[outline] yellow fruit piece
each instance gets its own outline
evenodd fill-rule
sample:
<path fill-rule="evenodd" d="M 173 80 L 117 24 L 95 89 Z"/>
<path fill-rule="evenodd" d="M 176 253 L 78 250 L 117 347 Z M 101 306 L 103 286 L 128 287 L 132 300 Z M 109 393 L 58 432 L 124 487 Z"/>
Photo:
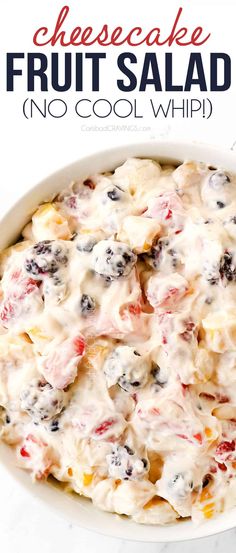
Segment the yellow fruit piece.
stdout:
<path fill-rule="evenodd" d="M 50 337 L 43 333 L 43 331 L 38 327 L 34 327 L 30 329 L 27 332 L 31 340 L 34 342 L 35 339 L 42 341 L 46 341 L 50 340 Z"/>
<path fill-rule="evenodd" d="M 207 345 L 207 348 L 218 353 L 223 353 L 229 349 L 234 349 L 236 345 L 236 313 L 232 310 L 222 311 L 224 310 L 209 314 L 202 322 L 202 326 L 205 334 L 204 338 Z"/>
<path fill-rule="evenodd" d="M 160 226 L 158 222 L 154 219 L 142 216 L 128 215 L 130 216 L 125 217 L 123 222 L 122 227 L 118 234 L 118 239 L 126 243 L 138 254 L 149 250 L 151 247 L 154 240 L 160 233 Z"/>
<path fill-rule="evenodd" d="M 80 229 L 79 233 L 82 234 L 89 234 L 94 233 L 94 230 L 89 229 L 85 228 L 84 229 Z"/>
<path fill-rule="evenodd" d="M 159 455 L 155 452 L 149 451 L 148 453 L 148 457 L 150 465 L 149 474 L 148 476 L 150 481 L 155 484 L 158 479 L 160 479 L 162 473 L 163 467 L 164 462 L 160 455 Z"/>
<path fill-rule="evenodd" d="M 196 290 L 192 287 L 188 287 L 190 288 L 186 291 L 185 296 L 193 295 L 195 291 Z"/>
<path fill-rule="evenodd" d="M 207 504 L 202 510 L 203 513 L 205 518 L 208 519 L 212 518 L 212 517 L 214 514 L 214 509 L 215 505 L 213 501 L 212 503 Z"/>
<path fill-rule="evenodd" d="M 207 438 L 211 438 L 212 436 L 212 430 L 208 427 L 206 427 L 205 430 L 205 434 Z"/>
<path fill-rule="evenodd" d="M 107 353 L 108 349 L 106 346 L 100 345 L 92 345 L 88 350 L 88 356 L 89 354 L 90 358 L 94 358 L 98 355 L 104 355 Z"/>
<path fill-rule="evenodd" d="M 93 474 L 92 473 L 90 474 L 84 473 L 83 476 L 83 485 L 85 486 L 89 486 L 92 482 L 93 478 Z"/>
<path fill-rule="evenodd" d="M 86 354 L 83 359 L 84 363 L 87 364 L 92 364 L 92 363 L 96 358 L 101 356 L 104 357 L 108 352 L 109 351 L 107 347 L 102 345 L 90 345 L 92 346 L 88 346 L 86 353 Z"/>
<path fill-rule="evenodd" d="M 32 341 L 30 337 L 27 333 L 22 333 L 19 335 L 22 339 L 23 340 L 27 342 L 32 344 Z"/>
<path fill-rule="evenodd" d="M 151 248 L 152 244 L 153 243 L 147 242 L 145 241 L 143 246 L 143 250 L 144 252 L 149 250 Z"/>
<path fill-rule="evenodd" d="M 163 500 L 159 497 L 157 496 L 155 496 L 145 504 L 143 508 L 145 510 L 147 510 L 155 506 L 160 504 Z"/>
<path fill-rule="evenodd" d="M 204 169 L 202 165 L 191 161 L 184 163 L 178 167 L 177 168 L 173 173 L 173 177 L 175 181 L 181 188 L 185 188 L 199 183 L 199 179 Z"/>
<path fill-rule="evenodd" d="M 70 467 L 69 466 L 67 473 L 68 471 L 68 476 L 71 477 L 73 476 L 73 469 Z"/>
<path fill-rule="evenodd" d="M 33 236 L 37 239 L 41 240 L 48 239 L 55 239 L 55 238 L 67 240 L 71 238 L 71 234 L 68 223 L 67 219 L 59 212 L 53 204 L 48 203 L 39 207 L 35 213 L 32 218 L 32 226 Z"/>
<path fill-rule="evenodd" d="M 116 488 L 119 487 L 122 482 L 121 479 L 117 479 L 116 478 L 115 483 Z"/>
<path fill-rule="evenodd" d="M 212 498 L 212 495 L 208 488 L 207 487 L 203 489 L 200 496 L 200 501 L 201 503 L 207 500 Z"/>

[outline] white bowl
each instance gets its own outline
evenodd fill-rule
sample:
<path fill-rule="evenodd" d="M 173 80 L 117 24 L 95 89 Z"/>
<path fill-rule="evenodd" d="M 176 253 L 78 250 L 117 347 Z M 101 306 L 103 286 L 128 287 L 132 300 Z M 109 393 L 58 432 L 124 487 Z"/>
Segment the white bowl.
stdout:
<path fill-rule="evenodd" d="M 0 222 L 0 250 L 16 240 L 23 226 L 29 219 L 35 208 L 43 201 L 51 199 L 57 192 L 66 187 L 71 180 L 79 178 L 85 178 L 92 174 L 113 169 L 131 156 L 155 158 L 160 161 L 178 163 L 188 159 L 206 162 L 213 166 L 225 168 L 230 171 L 236 172 L 236 155 L 231 151 L 225 151 L 205 145 L 157 142 L 128 145 L 97 153 L 82 159 L 62 169 L 37 185 L 13 206 Z M 183 521 L 170 526 L 161 527 L 148 525 L 138 525 L 127 518 L 104 512 L 95 508 L 90 501 L 79 496 L 66 494 L 57 487 L 48 483 L 32 483 L 29 474 L 15 467 L 14 453 L 11 448 L 1 443 L 0 448 L 0 460 L 4 467 L 32 494 L 45 502 L 63 517 L 78 525 L 113 537 L 148 542 L 167 542 L 184 540 L 209 536 L 233 528 L 236 524 L 236 508 L 202 524 L 196 528 L 190 521 Z"/>

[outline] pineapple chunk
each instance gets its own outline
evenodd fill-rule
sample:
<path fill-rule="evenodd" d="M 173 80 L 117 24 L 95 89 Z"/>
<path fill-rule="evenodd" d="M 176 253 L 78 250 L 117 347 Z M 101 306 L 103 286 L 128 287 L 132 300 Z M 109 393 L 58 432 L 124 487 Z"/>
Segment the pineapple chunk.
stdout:
<path fill-rule="evenodd" d="M 210 314 L 204 319 L 203 318 L 202 324 L 204 332 L 205 343 L 208 349 L 218 353 L 223 353 L 229 350 L 235 349 L 236 345 L 236 314 L 232 312 L 228 311 L 218 311 L 218 312 Z"/>
<path fill-rule="evenodd" d="M 47 203 L 40 206 L 33 216 L 32 219 L 32 232 L 34 237 L 37 241 L 58 239 L 69 240 L 72 236 L 67 219 L 58 211 L 53 204 Z"/>
<path fill-rule="evenodd" d="M 148 251 L 151 247 L 154 240 L 160 233 L 160 226 L 156 220 L 148 217 L 130 215 L 130 216 L 125 217 L 121 231 L 118 234 L 118 240 L 126 243 L 138 254 Z"/>
<path fill-rule="evenodd" d="M 187 161 L 179 166 L 174 172 L 173 175 L 174 180 L 178 187 L 182 189 L 199 183 L 201 178 L 206 172 L 206 166 L 202 163 L 200 164 L 193 161 Z"/>
<path fill-rule="evenodd" d="M 93 478 L 93 474 L 91 472 L 90 474 L 84 473 L 83 476 L 83 485 L 85 486 L 89 486 L 92 482 Z"/>

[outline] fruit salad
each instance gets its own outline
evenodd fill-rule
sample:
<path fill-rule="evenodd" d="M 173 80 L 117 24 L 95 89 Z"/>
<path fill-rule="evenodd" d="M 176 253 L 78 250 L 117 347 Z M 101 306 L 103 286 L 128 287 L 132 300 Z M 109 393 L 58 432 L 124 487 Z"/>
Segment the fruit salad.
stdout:
<path fill-rule="evenodd" d="M 53 478 L 63 483 L 63 490 L 90 498 L 97 508 L 129 517 L 137 523 L 160 525 L 174 523 L 179 519 L 191 517 L 194 523 L 199 523 L 236 506 L 236 177 L 223 169 L 189 161 L 178 166 L 162 165 L 151 159 L 130 159 L 110 173 L 89 175 L 84 179 L 76 180 L 49 202 L 38 207 L 25 227 L 18 242 L 0 254 L 0 438 L 14 449 L 18 465 L 29 472 L 34 481 Z"/>

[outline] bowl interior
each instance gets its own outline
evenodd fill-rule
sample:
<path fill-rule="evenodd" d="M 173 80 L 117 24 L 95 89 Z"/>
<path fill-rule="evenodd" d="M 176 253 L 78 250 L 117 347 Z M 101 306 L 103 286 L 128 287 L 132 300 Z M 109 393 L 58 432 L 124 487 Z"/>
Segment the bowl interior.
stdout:
<path fill-rule="evenodd" d="M 97 172 L 110 171 L 122 163 L 129 157 L 145 157 L 155 159 L 163 163 L 171 163 L 176 165 L 188 159 L 206 162 L 210 165 L 224 168 L 230 171 L 236 172 L 236 157 L 234 153 L 229 151 L 225 152 L 205 145 L 201 145 L 151 142 L 126 146 L 98 153 L 78 161 L 52 175 L 37 185 L 12 207 L 10 211 L 5 215 L 0 223 L 0 249 L 5 248 L 19 237 L 22 227 L 27 223 L 36 207 L 44 201 L 50 200 L 73 180 L 87 177 Z M 4 469 L 10 470 L 11 475 L 21 483 L 27 491 L 45 502 L 62 516 L 74 523 L 84 527 L 110 536 L 139 541 L 150 542 L 166 542 L 184 540 L 208 536 L 234 527 L 236 519 L 236 508 L 202 524 L 195 528 L 189 520 L 179 522 L 174 525 L 162 527 L 141 525 L 136 524 L 127 518 L 101 511 L 95 508 L 90 501 L 75 494 L 64 494 L 55 482 L 33 484 L 28 474 L 15 466 L 15 460 L 13 450 L 0 442 L 0 459 Z"/>

